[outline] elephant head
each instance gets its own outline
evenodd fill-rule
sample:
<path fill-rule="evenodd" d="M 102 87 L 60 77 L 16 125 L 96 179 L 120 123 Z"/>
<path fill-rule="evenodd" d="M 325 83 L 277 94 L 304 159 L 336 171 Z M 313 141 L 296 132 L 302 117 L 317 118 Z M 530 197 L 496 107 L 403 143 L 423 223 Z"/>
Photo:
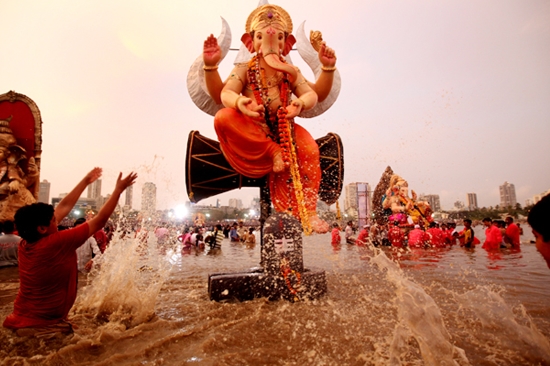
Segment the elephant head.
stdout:
<path fill-rule="evenodd" d="M 248 19 L 246 27 L 247 32 L 240 39 L 251 53 L 255 52 L 264 59 L 265 62 L 269 67 L 287 74 L 291 82 L 295 81 L 297 77 L 296 69 L 282 60 L 280 56 L 284 56 L 289 53 L 296 41 L 295 37 L 291 34 L 292 30 L 292 22 L 290 17 L 286 11 L 278 6 L 266 4 L 260 7 L 251 13 Z"/>

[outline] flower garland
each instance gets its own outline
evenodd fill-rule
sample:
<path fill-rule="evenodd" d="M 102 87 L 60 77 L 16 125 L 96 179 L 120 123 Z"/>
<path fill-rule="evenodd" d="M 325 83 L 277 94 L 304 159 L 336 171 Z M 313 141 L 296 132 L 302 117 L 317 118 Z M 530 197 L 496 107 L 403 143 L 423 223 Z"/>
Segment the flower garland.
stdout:
<path fill-rule="evenodd" d="M 287 258 L 283 257 L 280 264 L 280 268 L 287 287 L 292 295 L 294 295 L 294 301 L 299 301 L 300 299 L 298 295 L 298 291 L 300 291 L 301 287 L 301 274 L 290 268 L 289 261 Z M 296 279 L 296 287 L 292 286 L 290 275 L 294 275 Z"/>
<path fill-rule="evenodd" d="M 270 113 L 269 105 L 271 101 L 268 94 L 268 87 L 265 80 L 265 70 L 259 66 L 259 57 L 255 56 L 249 61 L 247 74 L 248 82 L 251 87 L 257 103 L 264 105 L 266 122 L 272 133 L 278 137 L 278 142 L 281 149 L 282 157 L 285 167 L 290 168 L 293 185 L 293 194 L 291 198 L 296 204 L 298 208 L 298 214 L 305 234 L 310 235 L 312 230 L 304 198 L 303 189 L 300 175 L 293 133 L 293 124 L 294 120 L 286 118 L 287 112 L 286 108 L 289 104 L 291 92 L 289 85 L 290 83 L 285 73 L 280 84 L 281 107 L 279 107 L 275 116 Z"/>

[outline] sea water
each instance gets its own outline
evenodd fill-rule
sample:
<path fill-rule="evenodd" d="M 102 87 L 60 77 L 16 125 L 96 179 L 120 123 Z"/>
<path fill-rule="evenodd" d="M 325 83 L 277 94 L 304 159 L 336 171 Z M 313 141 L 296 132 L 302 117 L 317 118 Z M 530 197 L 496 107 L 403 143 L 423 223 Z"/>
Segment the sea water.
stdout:
<path fill-rule="evenodd" d="M 0 329 L 0 359 L 2 364 L 151 365 L 431 365 L 489 365 L 550 364 L 550 271 L 530 240 L 530 233 L 525 234 L 520 252 L 505 250 L 496 254 L 489 254 L 478 246 L 474 251 L 461 248 L 416 250 L 367 249 L 349 245 L 331 246 L 330 234 L 304 236 L 304 266 L 325 269 L 329 292 L 319 300 L 293 303 L 260 299 L 241 303 L 235 302 L 218 303 L 209 300 L 207 290 L 208 273 L 239 271 L 259 265 L 260 245 L 250 246 L 224 241 L 220 252 L 215 254 L 199 250 L 183 251 L 174 241 L 159 247 L 153 235 L 147 241 L 130 238 L 115 239 L 90 275 L 80 277 L 79 295 L 70 315 L 75 327 L 74 336 L 42 339 L 16 337 L 9 329 Z M 17 268 L 0 269 L 0 315 L 2 319 L 12 311 L 18 285 Z"/>

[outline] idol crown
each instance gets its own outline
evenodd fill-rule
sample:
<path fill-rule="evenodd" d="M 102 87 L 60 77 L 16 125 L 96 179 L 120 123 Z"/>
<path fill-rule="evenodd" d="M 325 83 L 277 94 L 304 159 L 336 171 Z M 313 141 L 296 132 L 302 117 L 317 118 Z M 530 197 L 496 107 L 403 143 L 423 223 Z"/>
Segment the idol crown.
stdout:
<path fill-rule="evenodd" d="M 268 4 L 257 8 L 249 15 L 246 25 L 246 32 L 249 33 L 254 30 L 261 29 L 269 25 L 273 25 L 289 34 L 292 33 L 293 26 L 292 21 L 288 13 L 282 8 L 275 5 Z"/>

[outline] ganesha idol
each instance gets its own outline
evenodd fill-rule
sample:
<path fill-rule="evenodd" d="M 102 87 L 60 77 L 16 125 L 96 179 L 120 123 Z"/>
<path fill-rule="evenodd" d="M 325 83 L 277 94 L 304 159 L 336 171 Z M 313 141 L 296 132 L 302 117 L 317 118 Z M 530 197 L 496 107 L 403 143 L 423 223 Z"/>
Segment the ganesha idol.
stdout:
<path fill-rule="evenodd" d="M 335 66 L 336 62 L 335 52 L 324 43 L 319 33 L 314 33 L 313 42 L 304 42 L 309 49 L 302 54 L 299 40 L 298 49 L 308 64 L 312 66 L 308 61 L 316 63 L 313 70 L 316 75 L 316 83 L 309 82 L 297 67 L 292 65 L 288 55 L 297 39 L 292 35 L 293 25 L 289 14 L 278 5 L 262 4 L 249 15 L 246 24 L 246 31 L 241 38 L 243 45 L 229 77 L 223 82 L 218 72 L 218 65 L 229 48 L 226 35 L 227 29 L 217 40 L 212 34 L 205 40 L 201 60 L 202 66 L 198 73 L 207 90 L 210 101 L 204 102 L 191 95 L 197 105 L 209 113 L 215 111 L 214 125 L 224 157 L 237 172 L 247 177 L 259 178 L 267 175 L 272 203 L 276 211 L 290 213 L 300 220 L 305 231 L 328 232 L 328 224 L 317 216 L 316 211 L 321 174 L 319 150 L 317 143 L 305 128 L 294 122 L 295 116 L 311 117 L 321 114 L 333 104 L 339 91 L 339 76 Z"/>
<path fill-rule="evenodd" d="M 412 196 L 409 198 L 408 189 L 409 191 L 408 182 L 398 175 L 392 175 L 382 205 L 385 210 L 392 210 L 388 220 L 393 223 L 398 222 L 399 226 L 406 227 L 408 226 L 417 224 L 423 227 L 427 227 L 429 223 L 433 221 L 431 208 L 427 202 L 423 201 L 418 201 L 416 193 L 412 190 Z"/>

